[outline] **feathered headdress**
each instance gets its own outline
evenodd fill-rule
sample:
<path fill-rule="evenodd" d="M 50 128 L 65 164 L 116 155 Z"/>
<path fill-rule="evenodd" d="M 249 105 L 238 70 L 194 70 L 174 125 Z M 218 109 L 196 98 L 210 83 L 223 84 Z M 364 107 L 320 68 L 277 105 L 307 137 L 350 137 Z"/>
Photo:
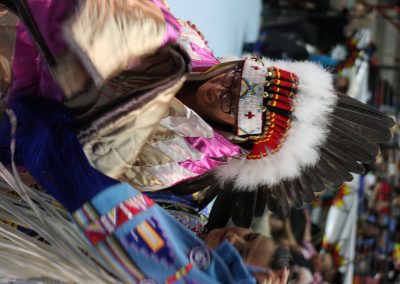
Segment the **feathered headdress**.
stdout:
<path fill-rule="evenodd" d="M 262 214 L 266 202 L 269 209 L 284 215 L 288 213 L 290 206 L 301 206 L 306 202 L 312 202 L 315 193 L 331 187 L 339 187 L 343 182 L 352 180 L 352 173 L 360 174 L 364 172 L 363 163 L 372 163 L 379 151 L 377 143 L 388 142 L 391 137 L 390 127 L 394 124 L 393 120 L 382 113 L 346 95 L 337 93 L 333 89 L 331 74 L 320 66 L 309 62 L 270 61 L 265 59 L 247 58 L 244 63 L 238 107 L 237 134 L 252 142 L 252 148 L 240 158 L 234 159 L 216 171 L 217 178 L 225 188 L 225 193 L 220 195 L 211 217 L 233 214 L 233 218 L 238 225 L 248 226 L 251 219 L 245 217 Z"/>

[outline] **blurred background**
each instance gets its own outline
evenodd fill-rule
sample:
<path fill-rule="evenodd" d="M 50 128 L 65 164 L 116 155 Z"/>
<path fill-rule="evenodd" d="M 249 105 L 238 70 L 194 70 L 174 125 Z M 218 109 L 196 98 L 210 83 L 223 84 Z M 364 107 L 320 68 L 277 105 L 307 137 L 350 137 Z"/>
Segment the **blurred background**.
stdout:
<path fill-rule="evenodd" d="M 399 111 L 400 87 L 400 1 L 348 0 L 234 0 L 169 0 L 172 11 L 178 18 L 192 21 L 204 35 L 210 46 L 218 57 L 237 57 L 249 52 L 277 59 L 317 61 L 334 73 L 336 89 L 391 115 L 397 122 Z M 399 176 L 400 170 L 399 129 L 396 123 L 392 142 L 381 146 L 381 152 L 376 163 L 363 176 L 355 176 L 353 181 L 337 190 L 329 190 L 321 194 L 312 205 L 304 209 L 292 209 L 290 220 L 283 220 L 271 214 L 259 222 L 259 230 L 291 248 L 295 263 L 295 275 L 291 283 L 400 283 L 400 197 Z"/>

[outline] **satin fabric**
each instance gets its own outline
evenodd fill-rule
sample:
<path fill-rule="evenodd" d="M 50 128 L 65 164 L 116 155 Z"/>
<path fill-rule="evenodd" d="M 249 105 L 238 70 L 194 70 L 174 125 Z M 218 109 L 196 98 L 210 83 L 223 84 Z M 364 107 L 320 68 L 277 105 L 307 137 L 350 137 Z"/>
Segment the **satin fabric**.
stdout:
<path fill-rule="evenodd" d="M 70 52 L 72 46 L 74 54 L 80 55 L 81 62 L 86 63 L 85 67 L 96 66 L 95 62 L 91 62 L 86 55 L 90 50 L 85 48 L 74 41 L 71 33 L 66 32 L 65 22 L 68 20 L 72 29 L 72 19 L 77 20 L 77 16 L 71 17 L 73 9 L 77 7 L 77 1 L 33 0 L 26 0 L 27 4 L 40 31 L 53 56 L 59 61 L 59 70 L 49 70 L 23 23 L 19 23 L 13 61 L 13 79 L 11 91 L 9 97 L 9 105 L 13 102 L 14 96 L 27 88 L 34 90 L 33 94 L 63 102 L 65 95 L 71 96 L 78 92 L 73 86 L 79 78 L 75 74 L 81 71 L 80 63 L 71 65 L 71 59 L 63 57 Z M 127 56 L 121 60 L 126 62 L 128 67 L 130 62 L 135 61 L 134 56 L 139 57 L 150 53 L 161 46 L 173 42 L 179 37 L 180 29 L 178 24 L 162 3 L 156 0 L 152 1 L 142 0 L 130 0 L 132 5 L 153 7 L 140 13 L 144 19 L 147 15 L 148 21 L 158 13 L 158 21 L 159 39 L 155 40 L 148 35 L 148 40 L 153 42 L 152 46 L 145 47 L 135 42 L 136 47 L 130 50 L 131 54 L 123 53 Z M 128 30 L 137 30 L 143 38 L 147 38 L 146 31 L 140 23 L 129 26 Z M 103 80 L 122 71 L 121 66 L 115 66 L 108 69 L 107 74 L 103 73 Z M 95 76 L 99 71 L 93 72 L 89 68 L 87 70 L 95 82 L 100 83 L 99 78 Z M 95 27 L 96 19 L 92 17 L 86 21 L 87 27 Z M 90 58 L 94 60 L 102 60 L 100 54 L 96 51 L 97 58 Z M 62 85 L 62 90 L 54 81 L 53 76 L 57 77 L 58 84 Z M 108 37 L 108 43 L 115 41 L 112 37 Z M 67 87 L 73 89 L 75 93 L 71 94 Z M 106 59 L 113 62 L 112 55 Z M 104 5 L 105 1 L 99 1 L 100 5 Z M 119 31 L 122 37 L 125 31 Z M 67 38 L 69 46 L 65 44 Z M 74 26 L 79 28 L 78 23 Z"/>
<path fill-rule="evenodd" d="M 16 41 L 13 60 L 13 77 L 11 89 L 8 100 L 9 104 L 13 104 L 16 94 L 22 94 L 26 89 L 35 90 L 31 94 L 59 101 L 63 101 L 63 94 L 52 77 L 46 63 L 41 56 L 39 50 L 29 34 L 24 24 L 20 22 L 17 29 Z M 61 23 L 65 20 L 71 9 L 75 4 L 77 0 L 65 1 L 43 0 L 26 0 L 27 4 L 50 50 L 55 57 L 65 52 L 67 48 L 64 41 L 61 29 Z"/>
<path fill-rule="evenodd" d="M 239 156 L 241 152 L 241 148 L 233 144 L 222 135 L 215 131 L 201 118 L 197 114 L 174 98 L 171 103 L 167 113 L 153 133 L 145 144 L 133 163 L 127 162 L 125 172 L 118 178 L 127 182 L 133 185 L 142 191 L 154 191 L 166 188 L 176 184 L 196 177 L 208 171 L 214 170 L 219 166 L 226 163 L 233 157 Z"/>
<path fill-rule="evenodd" d="M 127 2 L 99 1 L 83 1 L 77 10 L 75 1 L 55 4 L 55 0 L 27 0 L 29 7 L 53 55 L 59 58 L 72 49 L 82 61 L 93 79 L 98 83 L 128 64 L 133 69 L 124 71 L 110 81 L 99 91 L 95 89 L 69 100 L 66 104 L 74 113 L 79 137 L 85 152 L 94 167 L 109 176 L 127 181 L 144 191 L 162 189 L 214 169 L 225 162 L 230 158 L 239 154 L 240 148 L 234 145 L 217 133 L 195 113 L 186 107 L 174 105 L 168 108 L 173 97 L 185 80 L 183 76 L 187 71 L 187 59 L 184 52 L 175 47 L 166 46 L 154 54 L 140 60 L 140 65 L 129 56 L 139 59 L 143 55 L 151 53 L 153 49 L 175 40 L 182 32 L 181 45 L 187 49 L 194 65 L 201 62 L 202 66 L 218 64 L 218 60 L 214 56 L 199 32 L 185 22 L 178 23 L 160 1 L 132 0 Z M 17 90 L 35 89 L 32 94 L 61 101 L 65 100 L 63 93 L 52 78 L 49 70 L 24 27 L 21 23 L 18 29 L 14 67 L 15 73 L 10 103 Z M 146 41 L 133 40 L 125 46 L 120 46 L 121 53 L 114 55 L 108 53 L 100 46 L 113 46 L 105 43 L 117 35 L 121 36 L 120 40 L 126 36 L 125 32 L 139 33 Z M 126 31 L 114 25 L 116 18 L 127 22 Z M 116 65 L 102 64 L 113 56 L 120 56 Z M 127 20 L 129 13 L 134 13 L 135 9 L 142 11 L 136 18 Z M 115 13 L 122 9 L 122 14 L 109 13 L 103 8 L 110 6 Z M 90 11 L 97 7 L 98 17 L 90 17 Z M 161 118 L 161 128 L 156 128 Z M 160 7 L 156 11 L 150 7 Z M 156 135 L 154 129 L 159 129 Z M 143 153 L 151 154 L 146 157 Z"/>
<path fill-rule="evenodd" d="M 187 21 L 179 20 L 180 25 L 182 30 L 182 34 L 180 38 L 179 37 L 179 42 L 182 46 L 188 53 L 191 59 L 193 71 L 196 72 L 202 72 L 207 70 L 215 65 L 219 64 L 220 62 L 214 55 L 212 51 L 208 46 L 206 41 L 200 31 L 197 30 L 195 26 L 191 23 Z"/>

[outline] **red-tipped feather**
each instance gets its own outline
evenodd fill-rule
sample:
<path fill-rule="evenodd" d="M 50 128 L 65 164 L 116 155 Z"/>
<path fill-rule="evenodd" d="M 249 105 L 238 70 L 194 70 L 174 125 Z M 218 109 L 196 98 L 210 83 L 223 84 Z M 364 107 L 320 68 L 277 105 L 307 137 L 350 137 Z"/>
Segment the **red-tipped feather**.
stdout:
<path fill-rule="evenodd" d="M 284 123 L 289 124 L 291 121 L 291 119 L 278 114 L 274 112 L 270 112 L 268 115 L 268 117 L 274 118 L 274 119 L 282 121 Z"/>
<path fill-rule="evenodd" d="M 276 94 L 271 94 L 268 96 L 272 99 L 286 103 L 291 104 L 293 100 L 290 97 Z"/>
<path fill-rule="evenodd" d="M 297 92 L 297 90 L 290 90 L 278 87 L 279 86 L 270 86 L 269 89 L 269 91 L 283 95 L 291 97 L 295 95 Z"/>
<path fill-rule="evenodd" d="M 274 100 L 272 100 L 267 103 L 270 106 L 278 108 L 289 111 L 293 111 L 293 107 L 289 104 L 284 103 Z"/>
<path fill-rule="evenodd" d="M 283 80 L 277 79 L 274 79 L 270 80 L 270 83 L 274 85 L 288 88 L 292 89 L 297 90 L 298 86 L 296 83 L 288 82 Z"/>

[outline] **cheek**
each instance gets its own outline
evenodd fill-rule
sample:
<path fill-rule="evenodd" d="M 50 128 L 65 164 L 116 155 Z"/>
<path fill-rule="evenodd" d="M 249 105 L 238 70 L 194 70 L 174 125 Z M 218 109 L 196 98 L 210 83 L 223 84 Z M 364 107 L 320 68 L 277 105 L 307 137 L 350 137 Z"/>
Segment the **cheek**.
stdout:
<path fill-rule="evenodd" d="M 236 125 L 236 121 L 235 117 L 234 117 L 219 110 L 218 109 L 218 114 L 216 116 L 218 120 L 217 122 L 225 124 L 232 126 L 234 126 Z"/>
<path fill-rule="evenodd" d="M 196 98 L 196 102 L 197 106 L 196 110 L 199 111 L 199 115 L 203 114 L 207 117 L 202 117 L 208 119 L 209 119 L 215 122 L 229 125 L 234 126 L 236 121 L 234 117 L 229 114 L 223 112 L 221 109 L 219 101 L 217 101 L 213 103 L 208 102 L 203 98 L 201 96 L 201 92 L 197 92 Z"/>
<path fill-rule="evenodd" d="M 208 91 L 210 87 L 206 82 L 205 84 L 201 85 L 196 92 L 195 99 L 196 97 L 196 102 L 197 106 L 201 108 L 203 110 L 207 110 L 209 106 L 210 108 L 210 104 L 207 100 Z"/>
<path fill-rule="evenodd" d="M 207 83 L 203 83 L 205 84 L 200 85 L 196 91 L 196 97 L 198 101 L 202 100 L 202 99 L 204 96 L 206 92 L 207 87 Z"/>

